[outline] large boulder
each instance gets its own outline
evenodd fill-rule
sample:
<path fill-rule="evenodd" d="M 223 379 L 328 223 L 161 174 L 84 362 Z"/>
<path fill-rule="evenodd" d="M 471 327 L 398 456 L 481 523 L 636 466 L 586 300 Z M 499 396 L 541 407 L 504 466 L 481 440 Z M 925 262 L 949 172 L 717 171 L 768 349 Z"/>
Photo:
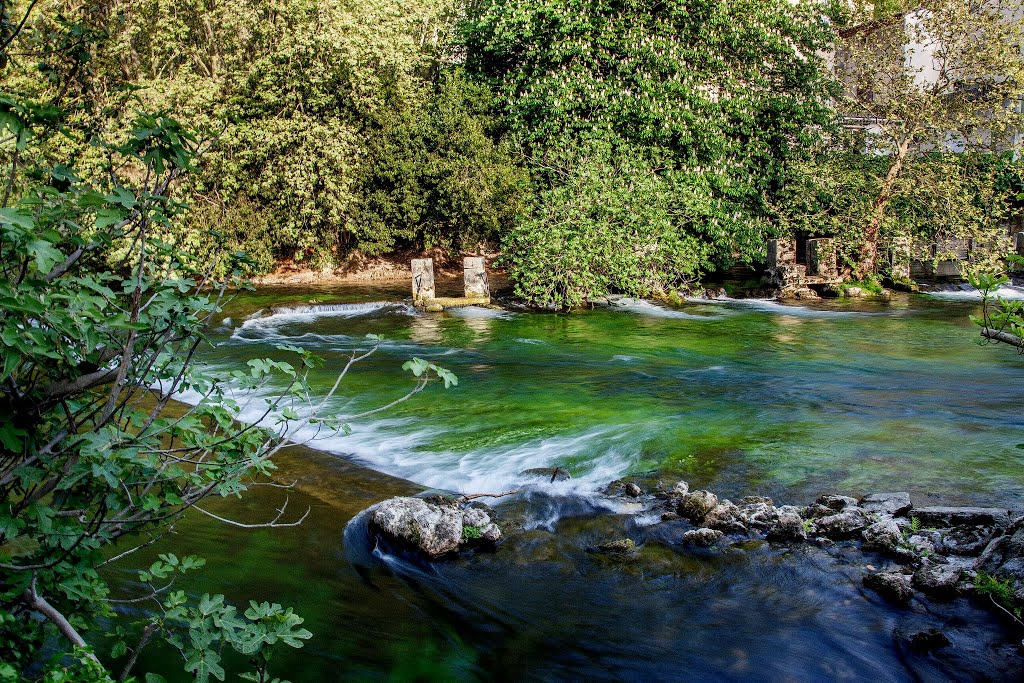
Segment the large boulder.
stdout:
<path fill-rule="evenodd" d="M 885 516 L 900 516 L 909 512 L 912 506 L 909 492 L 895 492 L 893 493 L 876 493 L 865 496 L 861 499 L 859 506 L 870 514 L 877 514 Z"/>
<path fill-rule="evenodd" d="M 928 527 L 949 528 L 959 526 L 973 526 L 1006 527 L 1009 523 L 1009 515 L 1008 510 L 999 508 L 961 507 L 934 506 L 930 507 L 916 508 L 913 513 L 913 517 L 919 520 L 923 526 Z"/>
<path fill-rule="evenodd" d="M 475 508 L 460 510 L 455 503 L 433 503 L 420 498 L 408 497 L 398 497 L 384 501 L 374 508 L 370 521 L 371 526 L 386 537 L 417 549 L 431 557 L 438 557 L 454 551 L 465 542 L 476 539 L 497 540 L 500 532 L 487 513 Z M 477 524 L 464 524 L 467 518 Z"/>

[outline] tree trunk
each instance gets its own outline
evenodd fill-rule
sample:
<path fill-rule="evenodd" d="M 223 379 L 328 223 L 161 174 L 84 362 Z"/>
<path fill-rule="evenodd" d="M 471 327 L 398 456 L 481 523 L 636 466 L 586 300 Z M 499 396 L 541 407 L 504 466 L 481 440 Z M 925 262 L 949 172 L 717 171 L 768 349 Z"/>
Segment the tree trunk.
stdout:
<path fill-rule="evenodd" d="M 897 149 L 895 158 L 886 175 L 879 193 L 873 203 L 871 220 L 866 230 L 860 252 L 860 261 L 855 274 L 858 280 L 863 280 L 875 272 L 878 252 L 878 242 L 881 225 L 885 217 L 886 210 L 892 196 L 892 192 L 910 148 L 910 140 L 909 136 L 901 141 Z"/>

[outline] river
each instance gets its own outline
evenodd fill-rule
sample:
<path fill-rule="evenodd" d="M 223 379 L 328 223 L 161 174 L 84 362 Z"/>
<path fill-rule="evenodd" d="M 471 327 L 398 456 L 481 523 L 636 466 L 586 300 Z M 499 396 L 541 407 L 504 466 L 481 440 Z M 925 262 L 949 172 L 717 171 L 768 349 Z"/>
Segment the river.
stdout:
<path fill-rule="evenodd" d="M 354 367 L 325 410 L 342 418 L 401 397 L 414 383 L 400 365 L 414 355 L 444 366 L 459 376 L 458 387 L 435 386 L 378 416 L 351 423 L 352 434 L 321 437 L 281 456 L 282 478 L 298 482 L 288 509 L 313 508 L 309 520 L 296 528 L 246 531 L 194 516 L 180 524 L 172 547 L 208 557 L 208 570 L 187 588 L 293 605 L 315 636 L 302 651 L 278 653 L 276 674 L 294 681 L 356 679 L 877 680 L 1012 677 L 1016 660 L 1001 624 L 963 599 L 940 607 L 893 609 L 860 586 L 860 573 L 842 548 L 792 550 L 754 543 L 719 551 L 683 551 L 663 526 L 637 519 L 598 494 L 610 482 L 626 475 L 653 475 L 668 483 L 681 479 L 726 496 L 767 495 L 782 503 L 806 504 L 821 492 L 909 491 L 916 503 L 979 503 L 1019 507 L 1024 489 L 1023 359 L 1007 347 L 981 346 L 967 316 L 979 307 L 970 298 L 899 295 L 890 302 L 838 301 L 792 306 L 766 301 L 697 301 L 674 307 L 626 299 L 611 307 L 558 315 L 474 308 L 424 314 L 409 306 L 402 285 L 265 290 L 238 296 L 225 310 L 199 360 L 212 372 L 239 368 L 254 357 L 288 358 L 276 345 L 291 344 L 314 351 L 327 361 L 310 379 L 316 393 L 324 395 L 352 350 L 369 348 L 368 333 L 383 337 L 376 354 Z M 359 510 L 388 496 L 435 488 L 467 493 L 502 492 L 529 482 L 523 470 L 556 465 L 571 473 L 573 479 L 549 485 L 535 497 L 498 505 L 527 532 L 516 534 L 494 554 L 428 565 L 390 565 L 366 552 L 358 529 L 344 542 L 346 524 Z M 241 502 L 221 502 L 215 509 L 257 522 L 281 502 L 281 491 L 261 488 Z M 639 561 L 623 564 L 586 554 L 585 545 L 626 535 L 643 543 Z M 935 625 L 944 629 L 954 644 L 934 655 L 911 652 L 899 635 Z M 168 653 L 154 649 L 145 661 L 163 669 Z M 258 415 L 262 405 L 253 403 L 242 418 Z"/>

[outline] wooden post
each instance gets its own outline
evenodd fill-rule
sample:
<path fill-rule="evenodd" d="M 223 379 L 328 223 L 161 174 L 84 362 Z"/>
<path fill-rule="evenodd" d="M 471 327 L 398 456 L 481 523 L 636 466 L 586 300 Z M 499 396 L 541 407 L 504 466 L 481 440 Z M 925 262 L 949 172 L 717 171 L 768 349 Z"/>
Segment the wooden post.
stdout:
<path fill-rule="evenodd" d="M 489 287 L 485 265 L 485 259 L 482 257 L 464 257 L 464 295 L 468 298 L 489 298 Z"/>
<path fill-rule="evenodd" d="M 428 301 L 435 298 L 435 291 L 433 267 L 432 259 L 428 258 L 426 259 L 414 259 L 411 261 L 412 279 L 412 293 L 414 302 Z"/>

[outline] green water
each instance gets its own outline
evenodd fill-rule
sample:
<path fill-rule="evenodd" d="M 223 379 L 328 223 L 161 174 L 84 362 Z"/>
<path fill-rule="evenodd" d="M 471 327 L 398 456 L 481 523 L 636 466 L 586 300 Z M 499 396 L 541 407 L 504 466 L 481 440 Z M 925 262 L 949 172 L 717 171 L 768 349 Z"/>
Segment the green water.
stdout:
<path fill-rule="evenodd" d="M 980 347 L 968 319 L 977 303 L 910 297 L 883 304 L 830 303 L 818 310 L 765 303 L 694 303 L 672 309 L 640 303 L 563 315 L 472 310 L 426 314 L 404 305 L 369 305 L 404 298 L 404 288 L 384 286 L 322 290 L 265 290 L 233 301 L 200 359 L 214 369 L 240 368 L 253 357 L 285 357 L 274 345 L 291 343 L 315 350 L 328 362 L 312 379 L 317 392 L 326 392 L 346 357 L 372 333 L 386 337 L 378 353 L 353 369 L 327 410 L 340 417 L 389 402 L 413 385 L 400 363 L 417 355 L 455 371 L 460 385 L 447 391 L 437 385 L 382 415 L 354 423 L 352 435 L 323 438 L 281 454 L 281 479 L 296 482 L 288 510 L 312 510 L 304 525 L 286 529 L 245 531 L 202 516 L 187 517 L 164 545 L 138 553 L 195 552 L 209 558 L 207 569 L 179 586 L 190 593 L 225 592 L 231 600 L 271 600 L 295 607 L 315 635 L 305 649 L 275 654 L 273 674 L 293 680 L 889 680 L 1014 679 L 1020 660 L 1003 625 L 965 599 L 906 610 L 893 608 L 861 586 L 863 557 L 846 548 L 778 547 L 752 542 L 718 551 L 695 551 L 680 544 L 681 523 L 656 524 L 610 510 L 596 492 L 621 475 L 653 473 L 669 483 L 681 478 L 731 497 L 767 493 L 780 503 L 805 503 L 820 493 L 910 490 L 916 502 L 973 502 L 1019 506 L 1024 486 L 1023 358 L 1005 347 Z M 532 493 L 504 499 L 499 508 L 508 539 L 493 553 L 424 565 L 379 555 L 354 515 L 377 501 L 431 487 L 470 492 L 502 492 L 526 481 L 538 488 Z M 282 492 L 261 487 L 241 501 L 213 501 L 212 509 L 244 521 L 265 521 L 281 503 Z M 641 547 L 636 560 L 619 564 L 585 552 L 589 545 L 626 536 Z M 910 652 L 904 636 L 925 628 L 942 628 L 953 644 L 934 655 Z M 353 305 L 329 312 L 280 313 L 244 321 L 260 309 L 309 302 Z M 520 474 L 526 468 L 556 465 L 571 471 L 574 479 L 548 486 Z M 168 674 L 181 668 L 175 654 L 155 645 L 142 664 Z"/>
<path fill-rule="evenodd" d="M 530 467 L 562 466 L 573 474 L 579 486 L 600 486 L 620 476 L 653 470 L 733 491 L 762 490 L 799 497 L 823 488 L 854 492 L 896 487 L 951 500 L 983 499 L 1007 504 L 1024 492 L 1024 422 L 1019 400 L 1024 378 L 1024 361 L 1008 348 L 980 347 L 966 317 L 975 305 L 916 297 L 887 304 L 832 305 L 821 311 L 766 303 L 691 304 L 674 310 L 643 304 L 562 315 L 493 312 L 481 308 L 425 315 L 400 306 L 264 317 L 218 333 L 219 346 L 203 358 L 216 366 L 236 367 L 252 356 L 286 357 L 273 347 L 286 342 L 314 350 L 328 360 L 312 381 L 324 393 L 349 352 L 366 347 L 365 334 L 381 334 L 386 340 L 376 355 L 353 370 L 329 408 L 344 416 L 390 401 L 411 385 L 398 367 L 412 356 L 425 357 L 456 372 L 460 386 L 447 390 L 435 387 L 373 421 L 354 423 L 351 437 L 321 439 L 311 445 L 423 485 L 460 491 L 496 491 L 516 485 L 518 473 Z M 318 294 L 322 301 L 387 300 L 400 292 L 344 290 L 334 296 Z M 310 298 L 309 292 L 235 301 L 237 311 Z"/>

